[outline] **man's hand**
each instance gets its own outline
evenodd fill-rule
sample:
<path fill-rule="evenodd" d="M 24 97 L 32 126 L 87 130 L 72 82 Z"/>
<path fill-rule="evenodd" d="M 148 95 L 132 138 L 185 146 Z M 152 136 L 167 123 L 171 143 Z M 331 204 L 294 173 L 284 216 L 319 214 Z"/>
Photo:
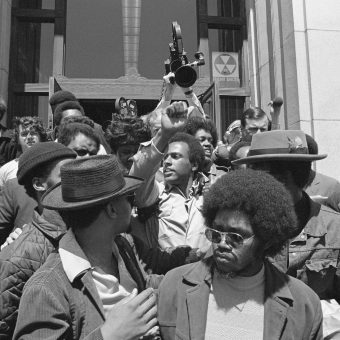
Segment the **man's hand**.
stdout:
<path fill-rule="evenodd" d="M 279 115 L 281 110 L 281 108 L 283 104 L 283 99 L 280 97 L 276 97 L 268 103 L 268 105 L 270 108 L 270 112 L 271 116 L 275 115 Z"/>
<path fill-rule="evenodd" d="M 161 126 L 162 134 L 168 138 L 169 138 L 177 132 L 183 129 L 187 121 L 188 108 L 185 102 L 174 102 L 163 111 L 161 121 Z"/>
<path fill-rule="evenodd" d="M 174 92 L 176 87 L 176 84 L 174 80 L 174 73 L 171 72 L 169 73 L 163 77 L 164 83 L 164 92 L 163 97 L 165 101 L 171 101 L 173 97 Z"/>
<path fill-rule="evenodd" d="M 101 328 L 101 332 L 104 340 L 128 340 L 137 339 L 143 336 L 152 330 L 154 330 L 157 323 L 156 314 L 157 316 L 156 297 L 151 288 L 149 288 L 137 295 L 137 291 L 136 289 L 127 297 L 115 305 L 108 314 L 104 324 Z"/>

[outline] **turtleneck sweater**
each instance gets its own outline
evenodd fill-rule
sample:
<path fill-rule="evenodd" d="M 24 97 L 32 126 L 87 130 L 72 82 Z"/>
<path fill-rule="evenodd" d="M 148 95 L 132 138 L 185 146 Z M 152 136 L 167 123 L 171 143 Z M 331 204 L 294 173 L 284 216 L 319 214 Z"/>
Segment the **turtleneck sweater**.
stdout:
<path fill-rule="evenodd" d="M 209 297 L 205 338 L 211 340 L 224 339 L 251 340 L 263 339 L 264 315 L 264 265 L 261 270 L 253 276 L 247 277 L 238 276 L 231 278 L 227 278 L 226 276 L 215 271 L 212 281 Z"/>

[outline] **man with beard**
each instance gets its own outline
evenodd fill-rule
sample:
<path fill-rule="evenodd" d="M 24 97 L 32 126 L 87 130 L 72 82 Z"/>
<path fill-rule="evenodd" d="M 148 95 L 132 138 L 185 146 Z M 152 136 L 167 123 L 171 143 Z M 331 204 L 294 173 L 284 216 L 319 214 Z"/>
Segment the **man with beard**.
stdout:
<path fill-rule="evenodd" d="M 167 340 L 174 339 L 177 335 L 184 339 L 317 339 L 322 339 L 322 316 L 320 302 L 316 294 L 303 283 L 282 273 L 266 260 L 267 256 L 275 255 L 291 235 L 296 225 L 296 217 L 293 210 L 291 197 L 280 183 L 265 173 L 250 170 L 232 171 L 221 177 L 211 187 L 204 200 L 203 211 L 207 226 L 205 235 L 212 244 L 211 250 L 202 261 L 177 268 L 167 273 L 159 288 L 158 317 L 162 339 Z"/>

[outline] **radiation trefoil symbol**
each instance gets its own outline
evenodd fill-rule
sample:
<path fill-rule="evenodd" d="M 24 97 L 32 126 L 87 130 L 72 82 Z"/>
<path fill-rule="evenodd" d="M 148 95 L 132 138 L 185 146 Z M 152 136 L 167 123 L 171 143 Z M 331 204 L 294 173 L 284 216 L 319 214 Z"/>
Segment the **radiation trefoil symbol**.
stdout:
<path fill-rule="evenodd" d="M 237 64 L 237 63 L 233 56 L 230 55 L 226 53 L 220 55 L 215 59 L 214 66 L 218 73 L 219 73 L 224 76 L 231 75 L 235 71 Z"/>

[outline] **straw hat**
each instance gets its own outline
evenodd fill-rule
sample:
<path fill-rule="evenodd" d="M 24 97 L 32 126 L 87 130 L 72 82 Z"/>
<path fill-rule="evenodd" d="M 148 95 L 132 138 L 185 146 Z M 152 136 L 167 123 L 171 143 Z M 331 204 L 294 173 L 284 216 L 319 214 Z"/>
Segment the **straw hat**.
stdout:
<path fill-rule="evenodd" d="M 61 167 L 61 182 L 46 192 L 42 199 L 42 204 L 45 208 L 53 210 L 75 210 L 93 206 L 109 201 L 113 198 L 128 194 L 134 191 L 142 184 L 143 180 L 139 178 L 131 176 L 124 176 L 120 168 L 119 163 L 116 157 L 112 155 L 99 155 L 75 160 L 68 163 Z"/>

